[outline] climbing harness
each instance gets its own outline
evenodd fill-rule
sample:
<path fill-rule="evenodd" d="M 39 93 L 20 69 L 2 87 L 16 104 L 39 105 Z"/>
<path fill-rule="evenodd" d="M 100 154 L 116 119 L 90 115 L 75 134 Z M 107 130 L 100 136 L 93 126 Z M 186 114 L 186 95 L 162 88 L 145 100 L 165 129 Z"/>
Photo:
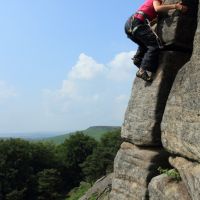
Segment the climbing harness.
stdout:
<path fill-rule="evenodd" d="M 162 42 L 157 34 L 152 27 L 150 22 L 146 14 L 142 11 L 138 11 L 134 14 L 139 14 L 143 16 L 144 18 L 144 20 L 148 26 L 149 26 L 151 31 L 152 31 L 156 38 L 158 45 L 160 49 L 163 49 L 164 47 L 162 43 Z M 129 31 L 131 33 L 132 33 L 133 36 L 135 32 L 140 26 L 141 28 L 142 24 L 135 26 L 132 30 L 132 26 Z M 131 19 L 131 25 L 134 19 L 134 16 L 132 16 Z"/>

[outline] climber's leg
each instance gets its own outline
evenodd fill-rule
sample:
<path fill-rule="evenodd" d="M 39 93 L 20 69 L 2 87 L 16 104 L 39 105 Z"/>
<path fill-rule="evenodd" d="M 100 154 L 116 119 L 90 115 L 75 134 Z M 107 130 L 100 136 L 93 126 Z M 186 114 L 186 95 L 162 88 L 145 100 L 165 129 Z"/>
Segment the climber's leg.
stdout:
<path fill-rule="evenodd" d="M 147 24 L 146 26 L 142 26 L 138 28 L 134 35 L 135 39 L 141 42 L 147 49 L 147 50 L 145 53 L 141 63 L 141 67 L 143 70 L 147 70 L 152 72 L 156 72 L 158 65 L 158 58 L 160 50 L 157 41 L 156 37 Z"/>
<path fill-rule="evenodd" d="M 142 61 L 144 56 L 147 51 L 147 48 L 143 45 L 144 44 L 139 41 L 135 39 L 134 42 L 135 40 L 135 44 L 136 42 L 139 46 L 136 53 L 133 57 L 132 59 L 134 64 L 139 68 L 140 68 Z"/>

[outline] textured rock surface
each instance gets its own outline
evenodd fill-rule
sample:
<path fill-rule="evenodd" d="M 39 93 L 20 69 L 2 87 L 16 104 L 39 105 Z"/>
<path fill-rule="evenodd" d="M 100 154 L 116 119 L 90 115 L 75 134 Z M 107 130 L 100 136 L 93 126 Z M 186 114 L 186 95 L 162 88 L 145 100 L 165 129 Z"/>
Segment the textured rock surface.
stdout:
<path fill-rule="evenodd" d="M 90 188 L 86 194 L 78 200 L 88 200 L 93 197 L 97 198 L 99 200 L 107 200 L 109 199 L 109 195 L 111 188 L 112 181 L 113 175 L 114 174 L 110 174 L 96 181 L 92 188 Z"/>
<path fill-rule="evenodd" d="M 200 98 L 200 86 L 199 82 L 200 78 L 200 31 L 200 22 L 199 20 L 194 42 L 194 47 L 193 54 L 190 61 L 180 70 L 174 84 L 168 100 L 163 119 L 162 126 L 162 142 L 164 146 L 168 150 L 173 153 L 182 155 L 191 159 L 195 159 L 200 161 Z M 199 11 L 199 18 L 200 16 L 200 9 Z"/>
<path fill-rule="evenodd" d="M 153 178 L 148 187 L 149 191 L 150 200 L 192 200 L 190 197 L 186 187 L 182 181 L 177 182 L 171 178 L 170 178 L 166 175 L 164 174 Z"/>
<path fill-rule="evenodd" d="M 192 199 L 193 200 L 200 200 L 200 164 L 196 162 L 192 162 L 180 157 L 176 157 L 178 158 L 170 158 L 170 163 L 178 170 L 180 174 L 182 179 L 186 186 Z"/>
<path fill-rule="evenodd" d="M 174 10 L 170 10 L 169 12 L 165 13 L 160 13 L 158 20 L 158 24 L 157 29 L 158 34 L 162 40 L 166 45 L 172 45 L 178 47 L 182 50 L 185 49 L 191 49 L 192 51 L 192 47 L 194 35 L 196 29 L 197 19 L 196 15 L 197 15 L 198 0 L 183 0 L 182 2 L 187 5 L 188 5 L 189 9 L 187 13 L 182 14 L 180 11 Z M 164 0 L 164 4 L 176 3 L 178 1 L 176 0 Z"/>
<path fill-rule="evenodd" d="M 167 99 L 172 85 L 178 70 L 188 61 L 190 57 L 190 53 L 185 53 L 169 51 L 162 54 L 160 62 L 161 64 L 154 81 L 150 86 L 142 80 L 137 78 L 135 79 L 130 100 L 126 112 L 124 122 L 122 128 L 122 136 L 125 140 L 138 145 L 157 145 L 161 143 L 160 135 L 161 135 L 160 125 L 162 118 Z"/>
<path fill-rule="evenodd" d="M 110 196 L 110 200 L 143 200 L 147 198 L 148 194 L 147 190 L 148 184 L 152 177 L 156 176 L 158 172 L 157 170 L 159 166 L 167 167 L 168 165 L 167 159 L 169 154 L 159 148 L 147 148 L 137 147 L 132 144 L 124 142 L 121 146 L 121 148 L 118 152 L 114 163 L 114 178 L 112 184 L 112 190 Z"/>
<path fill-rule="evenodd" d="M 155 147 L 161 145 L 161 131 L 162 133 L 162 142 L 165 148 L 172 153 L 179 154 L 186 157 L 200 161 L 200 86 L 199 82 L 200 78 L 200 41 L 200 20 L 195 35 L 193 56 L 190 61 L 190 53 L 183 53 L 176 51 L 164 51 L 160 57 L 160 64 L 159 69 L 152 84 L 148 84 L 137 78 L 135 79 L 131 95 L 122 128 L 122 137 L 125 141 L 118 152 L 114 164 L 114 175 L 110 197 L 111 200 L 146 200 L 150 198 L 150 200 L 200 200 L 200 171 L 199 164 L 188 161 L 182 158 L 170 159 L 172 165 L 181 173 L 182 181 L 176 182 L 165 175 L 157 176 L 157 168 L 160 166 L 167 169 L 167 155 L 161 147 Z M 179 48 L 175 49 L 192 49 L 193 43 L 193 36 L 195 31 L 197 18 L 195 11 L 197 8 L 197 0 L 182 0 L 191 6 L 188 14 L 179 17 L 177 12 L 170 11 L 167 15 L 163 15 L 159 20 L 158 28 L 163 39 L 168 44 Z M 166 0 L 165 3 L 175 3 L 175 0 Z M 176 77 L 177 71 L 179 75 Z M 174 88 L 171 90 L 172 84 Z"/>

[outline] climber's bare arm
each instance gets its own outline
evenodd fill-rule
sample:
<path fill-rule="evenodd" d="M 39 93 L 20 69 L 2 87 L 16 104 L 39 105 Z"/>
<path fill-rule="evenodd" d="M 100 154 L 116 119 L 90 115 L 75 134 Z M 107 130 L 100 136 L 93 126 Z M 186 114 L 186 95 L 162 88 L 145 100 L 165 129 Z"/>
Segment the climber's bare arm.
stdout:
<path fill-rule="evenodd" d="M 179 10 L 182 12 L 186 12 L 188 8 L 187 7 L 187 6 L 181 4 L 181 2 L 179 2 L 175 4 L 167 4 L 169 5 L 165 4 L 167 5 L 161 4 L 158 0 L 154 0 L 153 3 L 154 8 L 156 12 L 163 12 L 174 9 Z"/>

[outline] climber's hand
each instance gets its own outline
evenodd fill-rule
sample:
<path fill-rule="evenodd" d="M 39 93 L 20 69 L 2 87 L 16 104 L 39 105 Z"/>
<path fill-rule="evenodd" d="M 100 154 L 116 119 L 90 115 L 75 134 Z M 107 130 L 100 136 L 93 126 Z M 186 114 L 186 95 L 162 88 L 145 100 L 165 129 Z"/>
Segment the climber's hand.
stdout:
<path fill-rule="evenodd" d="M 176 2 L 175 9 L 180 11 L 184 13 L 187 12 L 188 8 L 188 7 L 182 4 L 182 2 L 178 2 L 177 4 Z"/>

